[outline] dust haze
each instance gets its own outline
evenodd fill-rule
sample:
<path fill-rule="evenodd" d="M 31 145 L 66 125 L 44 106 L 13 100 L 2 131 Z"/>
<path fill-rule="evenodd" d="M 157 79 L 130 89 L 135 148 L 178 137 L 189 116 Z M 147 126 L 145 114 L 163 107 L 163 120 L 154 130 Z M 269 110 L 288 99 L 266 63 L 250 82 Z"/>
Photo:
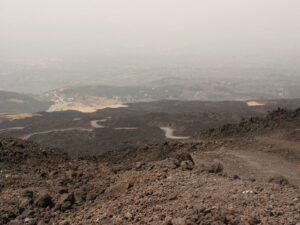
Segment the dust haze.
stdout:
<path fill-rule="evenodd" d="M 300 3 L 296 0 L 254 0 L 219 0 L 207 1 L 191 0 L 187 1 L 157 0 L 91 0 L 87 1 L 79 0 L 0 0 L 0 89 L 27 92 L 41 92 L 68 85 L 87 83 L 107 83 L 138 84 L 142 77 L 151 81 L 161 77 L 178 76 L 184 78 L 189 75 L 210 77 L 213 73 L 207 72 L 206 68 L 218 70 L 217 77 L 221 74 L 225 76 L 235 73 L 241 76 L 247 76 L 250 72 L 244 73 L 245 69 L 260 71 L 257 75 L 269 75 L 275 73 L 281 76 L 290 75 L 298 75 L 300 54 L 299 39 Z M 126 79 L 117 79 L 126 74 Z"/>
<path fill-rule="evenodd" d="M 202 225 L 206 224 L 231 225 L 300 225 L 300 51 L 299 46 L 300 0 L 0 0 L 0 225 L 82 225 Z"/>

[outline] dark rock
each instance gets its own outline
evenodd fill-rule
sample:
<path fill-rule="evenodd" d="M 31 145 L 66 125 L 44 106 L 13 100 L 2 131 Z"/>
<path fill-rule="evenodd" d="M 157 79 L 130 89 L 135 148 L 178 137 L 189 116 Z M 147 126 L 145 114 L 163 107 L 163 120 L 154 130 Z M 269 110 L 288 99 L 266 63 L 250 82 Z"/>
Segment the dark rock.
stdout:
<path fill-rule="evenodd" d="M 175 159 L 173 160 L 172 161 L 172 169 L 175 169 L 179 167 L 180 165 L 180 164 L 179 160 Z"/>
<path fill-rule="evenodd" d="M 83 190 L 78 190 L 74 192 L 74 197 L 76 202 L 81 202 L 86 200 L 87 192 L 82 189 Z"/>
<path fill-rule="evenodd" d="M 49 176 L 50 174 L 50 178 L 51 176 L 53 178 L 57 176 L 58 175 L 58 171 L 54 171 L 50 172 Z"/>
<path fill-rule="evenodd" d="M 191 161 L 194 165 L 194 161 L 191 155 L 186 151 L 181 151 L 176 153 L 175 154 L 175 159 L 176 159 L 181 163 L 183 161 Z"/>
<path fill-rule="evenodd" d="M 194 166 L 194 165 L 192 161 L 185 160 L 187 161 L 182 161 L 180 164 L 181 169 L 184 170 L 193 170 Z"/>
<path fill-rule="evenodd" d="M 29 198 L 33 198 L 33 191 L 27 190 L 25 190 L 21 195 L 22 197 Z"/>
<path fill-rule="evenodd" d="M 97 194 L 94 192 L 89 192 L 87 195 L 86 200 L 88 201 L 92 201 L 96 199 L 97 198 Z M 103 189 L 103 191 L 102 189 L 100 193 L 104 193 L 105 191 L 105 189 Z"/>
<path fill-rule="evenodd" d="M 64 187 L 60 188 L 59 188 L 58 192 L 59 194 L 63 194 L 68 193 L 68 189 L 66 188 L 62 188 Z"/>
<path fill-rule="evenodd" d="M 37 206 L 43 208 L 45 208 L 49 206 L 49 207 L 53 207 L 54 205 L 52 199 L 52 198 L 49 194 L 44 192 L 45 193 L 41 193 L 38 197 L 36 203 Z"/>
<path fill-rule="evenodd" d="M 75 202 L 75 198 L 73 193 L 69 194 L 65 193 L 67 194 L 63 194 L 60 199 L 56 206 L 56 209 L 58 209 L 64 212 L 65 211 L 71 208 Z"/>
<path fill-rule="evenodd" d="M 221 173 L 222 173 L 224 169 L 223 165 L 219 162 L 215 163 L 207 165 L 202 165 L 202 169 L 200 170 L 205 171 L 206 171 L 210 173 L 216 173 L 214 174 Z"/>
<path fill-rule="evenodd" d="M 40 177 L 45 178 L 49 177 L 47 176 L 49 175 L 45 172 L 42 172 L 40 175 Z"/>
<path fill-rule="evenodd" d="M 30 218 L 34 217 L 35 213 L 35 211 L 31 209 L 27 209 L 22 213 L 21 218 Z"/>
<path fill-rule="evenodd" d="M 262 222 L 260 220 L 255 217 L 253 219 L 252 217 L 249 221 L 249 225 L 254 225 L 259 224 Z"/>
<path fill-rule="evenodd" d="M 289 181 L 283 176 L 273 176 L 275 177 L 271 177 L 269 180 L 270 183 L 275 183 L 281 185 L 288 185 L 289 183 Z"/>
<path fill-rule="evenodd" d="M 240 180 L 240 177 L 237 175 L 233 175 L 232 179 L 233 178 L 235 180 Z"/>
<path fill-rule="evenodd" d="M 19 209 L 21 210 L 25 209 L 31 205 L 33 204 L 33 200 L 31 198 L 23 197 L 19 199 Z"/>

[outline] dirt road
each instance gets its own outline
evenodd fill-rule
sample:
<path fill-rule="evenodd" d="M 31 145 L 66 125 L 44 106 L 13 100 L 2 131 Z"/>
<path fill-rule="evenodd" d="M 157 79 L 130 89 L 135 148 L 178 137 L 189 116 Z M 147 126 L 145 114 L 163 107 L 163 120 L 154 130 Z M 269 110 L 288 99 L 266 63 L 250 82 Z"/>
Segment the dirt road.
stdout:
<path fill-rule="evenodd" d="M 243 138 L 231 140 L 221 140 L 218 142 L 225 142 L 220 147 L 216 146 L 213 151 L 206 151 L 196 152 L 193 156 L 197 165 L 208 163 L 219 162 L 224 166 L 226 172 L 231 176 L 236 175 L 244 179 L 254 179 L 262 181 L 268 181 L 270 178 L 278 176 L 283 176 L 292 183 L 300 187 L 300 142 L 294 142 L 281 139 L 277 137 L 267 136 L 269 137 L 255 137 L 252 139 L 243 139 Z"/>

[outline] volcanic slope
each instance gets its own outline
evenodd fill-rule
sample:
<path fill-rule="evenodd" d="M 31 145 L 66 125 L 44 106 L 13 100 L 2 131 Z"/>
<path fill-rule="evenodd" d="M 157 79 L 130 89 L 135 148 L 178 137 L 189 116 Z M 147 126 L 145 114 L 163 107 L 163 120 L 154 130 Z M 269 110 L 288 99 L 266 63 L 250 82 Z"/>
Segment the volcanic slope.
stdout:
<path fill-rule="evenodd" d="M 54 149 L 42 147 L 32 142 L 3 137 L 0 142 L 0 224 L 75 224 L 116 224 L 182 225 L 237 224 L 281 224 L 298 225 L 300 220 L 300 193 L 297 185 L 300 169 L 294 165 L 299 158 L 297 134 L 292 133 L 290 127 L 298 127 L 299 110 L 293 111 L 279 110 L 274 113 L 274 126 L 251 129 L 241 135 L 233 133 L 227 134 L 223 127 L 210 132 L 210 136 L 203 132 L 194 139 L 183 142 L 160 142 L 121 149 L 109 152 L 97 157 L 70 159 L 64 154 Z M 269 158 L 251 159 L 248 155 L 261 154 Z M 250 118 L 248 127 L 258 127 L 252 122 Z M 288 141 L 292 141 L 295 145 L 287 145 Z M 260 121 L 268 120 L 268 116 Z M 269 164 L 274 165 L 270 169 Z"/>
<path fill-rule="evenodd" d="M 60 148 L 71 155 L 99 155 L 105 152 L 143 143 L 150 143 L 165 140 L 165 132 L 159 128 L 164 127 L 173 128 L 175 136 L 192 136 L 201 130 L 219 126 L 226 123 L 238 123 L 242 117 L 261 116 L 265 116 L 267 112 L 276 109 L 277 107 L 292 108 L 297 108 L 300 104 L 299 98 L 292 100 L 277 100 L 263 101 L 265 105 L 249 107 L 245 102 L 230 101 L 220 102 L 210 102 L 192 101 L 188 102 L 180 101 L 164 101 L 128 104 L 128 108 L 110 109 L 100 110 L 96 112 L 87 114 L 73 111 L 46 113 L 45 112 L 39 113 L 39 116 L 10 121 L 3 121 L 0 125 L 0 136 L 11 136 L 24 139 L 28 139 L 39 143 L 44 146 Z M 94 127 L 96 123 L 99 127 Z"/>

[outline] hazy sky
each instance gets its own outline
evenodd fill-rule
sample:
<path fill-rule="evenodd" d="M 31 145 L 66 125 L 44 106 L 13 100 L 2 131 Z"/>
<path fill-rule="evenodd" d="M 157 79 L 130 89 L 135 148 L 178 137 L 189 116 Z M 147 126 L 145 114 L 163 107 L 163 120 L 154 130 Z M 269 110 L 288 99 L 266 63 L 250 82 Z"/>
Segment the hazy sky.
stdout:
<path fill-rule="evenodd" d="M 100 64 L 121 62 L 135 64 L 143 63 L 143 60 L 158 63 L 209 66 L 219 65 L 226 66 L 238 66 L 269 67 L 281 65 L 298 67 L 300 57 L 300 0 L 294 0 L 0 0 L 0 62 L 27 63 L 32 65 L 47 64 L 52 65 L 71 61 L 86 62 Z"/>

